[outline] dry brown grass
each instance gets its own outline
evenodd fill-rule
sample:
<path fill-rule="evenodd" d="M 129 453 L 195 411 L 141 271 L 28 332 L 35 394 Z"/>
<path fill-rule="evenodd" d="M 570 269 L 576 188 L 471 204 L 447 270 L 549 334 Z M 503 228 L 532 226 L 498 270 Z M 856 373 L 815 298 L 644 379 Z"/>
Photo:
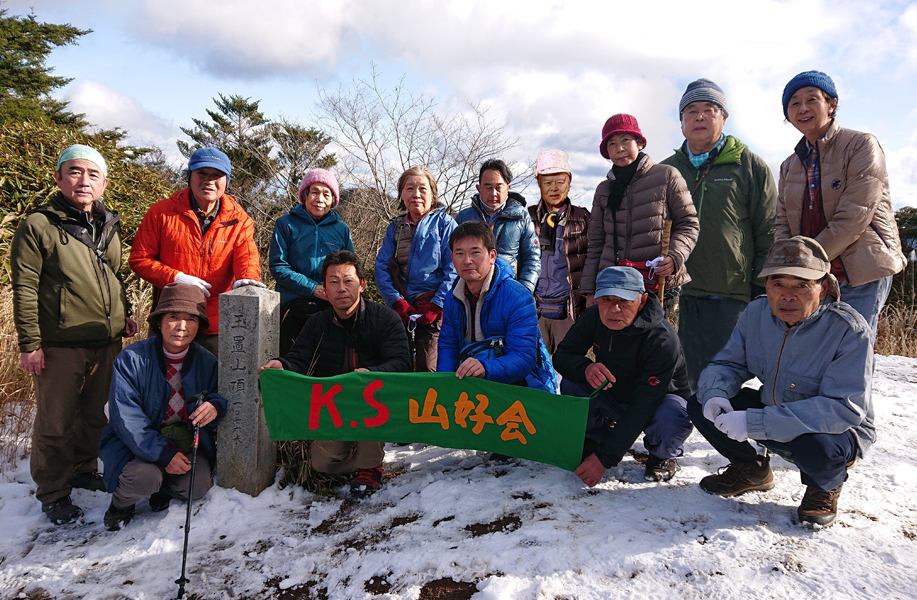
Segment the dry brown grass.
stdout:
<path fill-rule="evenodd" d="M 34 391 L 31 377 L 20 368 L 18 342 L 13 319 L 12 287 L 8 286 L 0 286 L 0 470 L 14 464 L 28 453 L 34 412 Z"/>
<path fill-rule="evenodd" d="M 0 285 L 0 473 L 13 468 L 18 461 L 28 455 L 31 443 L 30 439 L 35 409 L 35 399 L 32 379 L 20 368 L 18 341 L 13 318 L 12 288 L 8 285 Z M 137 335 L 124 341 L 124 346 L 146 338 L 148 329 L 146 321 L 152 302 L 152 285 L 134 278 L 129 280 L 128 297 L 135 311 L 134 317 L 140 328 Z"/>
<path fill-rule="evenodd" d="M 879 318 L 875 348 L 876 354 L 889 355 L 896 355 L 908 357 L 917 357 L 917 334 L 914 329 L 917 325 L 917 304 L 900 301 L 884 308 Z"/>

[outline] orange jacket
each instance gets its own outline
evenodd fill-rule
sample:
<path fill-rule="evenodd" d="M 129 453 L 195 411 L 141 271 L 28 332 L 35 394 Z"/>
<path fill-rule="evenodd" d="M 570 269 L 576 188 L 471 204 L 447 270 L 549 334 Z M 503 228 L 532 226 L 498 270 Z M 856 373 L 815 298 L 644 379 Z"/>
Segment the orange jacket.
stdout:
<path fill-rule="evenodd" d="M 203 236 L 198 219 L 190 207 L 190 191 L 188 187 L 154 204 L 145 215 L 134 239 L 129 259 L 130 266 L 140 277 L 150 282 L 157 288 L 156 295 L 167 284 L 173 282 L 179 272 L 201 278 L 211 284 L 206 310 L 211 326 L 204 332 L 209 335 L 218 333 L 218 295 L 231 289 L 234 280 L 247 279 L 260 280 L 260 262 L 259 253 L 254 241 L 254 222 L 230 195 L 222 195 L 220 214 Z"/>

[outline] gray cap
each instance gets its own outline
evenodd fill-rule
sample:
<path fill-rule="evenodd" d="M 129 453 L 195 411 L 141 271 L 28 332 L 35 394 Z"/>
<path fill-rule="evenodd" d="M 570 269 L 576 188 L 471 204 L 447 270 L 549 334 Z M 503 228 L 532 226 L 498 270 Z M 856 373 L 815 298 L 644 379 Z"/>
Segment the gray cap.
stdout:
<path fill-rule="evenodd" d="M 807 280 L 819 280 L 830 272 L 830 262 L 825 251 L 819 243 L 811 238 L 800 236 L 795 236 L 790 238 L 775 241 L 770 249 L 759 277 L 764 278 L 773 275 L 788 275 Z"/>
<path fill-rule="evenodd" d="M 642 274 L 637 270 L 631 267 L 612 266 L 602 270 L 596 279 L 596 291 L 594 295 L 595 299 L 607 296 L 615 296 L 630 301 L 635 300 L 646 291 Z"/>

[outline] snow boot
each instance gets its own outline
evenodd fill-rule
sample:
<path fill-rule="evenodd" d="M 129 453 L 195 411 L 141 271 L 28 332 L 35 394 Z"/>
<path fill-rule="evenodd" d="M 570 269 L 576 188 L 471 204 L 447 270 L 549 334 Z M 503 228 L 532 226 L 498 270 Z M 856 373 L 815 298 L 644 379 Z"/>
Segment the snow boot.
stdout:
<path fill-rule="evenodd" d="M 370 495 L 379 489 L 382 484 L 382 477 L 383 469 L 381 465 L 377 467 L 368 469 L 360 469 L 350 485 L 351 495 L 357 498 L 364 498 Z"/>
<path fill-rule="evenodd" d="M 731 463 L 725 469 L 721 469 L 717 474 L 704 477 L 699 484 L 704 491 L 725 497 L 733 497 L 751 491 L 765 491 L 773 489 L 775 485 L 773 474 L 769 464 L 769 458 L 759 455 L 756 463 Z"/>
<path fill-rule="evenodd" d="M 677 464 L 676 459 L 672 458 L 666 459 L 659 458 L 651 454 L 647 458 L 645 469 L 645 479 L 649 481 L 663 482 L 671 480 L 675 475 L 677 468 Z"/>
<path fill-rule="evenodd" d="M 160 512 L 165 510 L 169 507 L 170 501 L 172 497 L 167 492 L 160 491 L 151 495 L 148 500 L 150 508 L 152 512 Z"/>
<path fill-rule="evenodd" d="M 56 501 L 46 503 L 42 503 L 42 510 L 53 524 L 58 525 L 68 524 L 73 522 L 83 516 L 83 511 L 77 506 L 72 503 L 70 496 L 67 496 Z"/>
<path fill-rule="evenodd" d="M 797 512 L 800 524 L 806 526 L 815 526 L 826 527 L 831 525 L 836 520 L 838 498 L 843 484 L 832 490 L 824 491 L 814 486 L 807 486 L 806 491 Z"/>
<path fill-rule="evenodd" d="M 118 531 L 123 526 L 127 525 L 133 517 L 134 511 L 134 504 L 123 508 L 116 508 L 112 502 L 104 515 L 103 520 L 105 527 L 110 531 Z"/>
<path fill-rule="evenodd" d="M 104 484 L 102 475 L 97 472 L 93 471 L 80 473 L 69 479 L 67 482 L 72 488 L 83 489 L 98 492 L 107 492 Z"/>

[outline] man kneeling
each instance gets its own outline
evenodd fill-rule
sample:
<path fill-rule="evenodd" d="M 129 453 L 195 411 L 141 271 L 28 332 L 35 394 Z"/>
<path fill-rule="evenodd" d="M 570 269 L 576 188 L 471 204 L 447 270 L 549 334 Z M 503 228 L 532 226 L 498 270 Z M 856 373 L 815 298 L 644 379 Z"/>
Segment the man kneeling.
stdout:
<path fill-rule="evenodd" d="M 326 255 L 322 267 L 322 283 L 331 306 L 309 318 L 285 357 L 267 362 L 262 368 L 284 369 L 315 377 L 328 377 L 351 372 L 410 372 L 412 368 L 406 331 L 398 314 L 389 307 L 361 298 L 366 286 L 365 272 L 356 255 L 347 250 L 339 250 Z M 313 442 L 310 447 L 311 466 L 317 472 L 335 474 L 356 472 L 350 488 L 354 497 L 365 497 L 379 489 L 382 483 L 384 442 L 327 440 Z"/>
<path fill-rule="evenodd" d="M 693 430 L 685 406 L 690 395 L 685 362 L 675 329 L 665 320 L 662 307 L 656 296 L 645 293 L 643 276 L 635 268 L 614 266 L 605 268 L 596 279 L 595 305 L 587 309 L 566 335 L 554 354 L 554 365 L 562 377 L 561 394 L 591 397 L 582 464 L 574 471 L 590 488 L 600 482 L 607 469 L 617 465 L 643 430 L 644 444 L 649 453 L 644 476 L 650 481 L 667 481 L 674 476 L 676 469 L 675 457 L 682 455 L 684 442 Z M 593 362 L 585 356 L 591 347 L 597 360 Z"/>
<path fill-rule="evenodd" d="M 169 283 L 163 290 L 157 307 L 149 316 L 151 332 L 158 330 L 155 336 L 128 346 L 115 358 L 109 400 L 110 422 L 103 430 L 100 446 L 100 457 L 105 465 L 104 478 L 107 489 L 113 492 L 111 504 L 104 516 L 104 525 L 114 532 L 131 520 L 136 502 L 147 497 L 152 511 L 165 510 L 171 497 L 187 499 L 189 491 L 195 500 L 201 497 L 212 487 L 212 472 L 216 458 L 214 435 L 216 425 L 226 412 L 226 400 L 215 391 L 218 387 L 218 366 L 216 357 L 193 341 L 200 327 L 207 328 L 206 301 L 202 290 L 189 284 Z M 199 448 L 193 490 L 189 490 L 194 426 L 201 426 Z M 200 403 L 189 404 L 196 395 Z"/>
<path fill-rule="evenodd" d="M 831 264 L 823 248 L 813 239 L 798 236 L 773 243 L 760 276 L 766 279 L 767 297 L 752 301 L 741 316 L 728 342 L 701 374 L 696 401 L 689 402 L 689 413 L 696 427 L 719 453 L 731 461 L 726 471 L 703 478 L 699 485 L 707 492 L 729 497 L 753 490 L 769 491 L 775 484 L 768 457 L 759 455 L 748 440 L 754 440 L 797 465 L 807 489 L 797 512 L 800 524 L 826 526 L 834 523 L 841 486 L 847 477 L 847 467 L 876 440 L 871 392 L 873 353 L 867 322 L 848 304 L 827 298 L 839 296 L 837 280 L 830 273 Z M 758 391 L 741 387 L 754 376 L 764 383 Z"/>

